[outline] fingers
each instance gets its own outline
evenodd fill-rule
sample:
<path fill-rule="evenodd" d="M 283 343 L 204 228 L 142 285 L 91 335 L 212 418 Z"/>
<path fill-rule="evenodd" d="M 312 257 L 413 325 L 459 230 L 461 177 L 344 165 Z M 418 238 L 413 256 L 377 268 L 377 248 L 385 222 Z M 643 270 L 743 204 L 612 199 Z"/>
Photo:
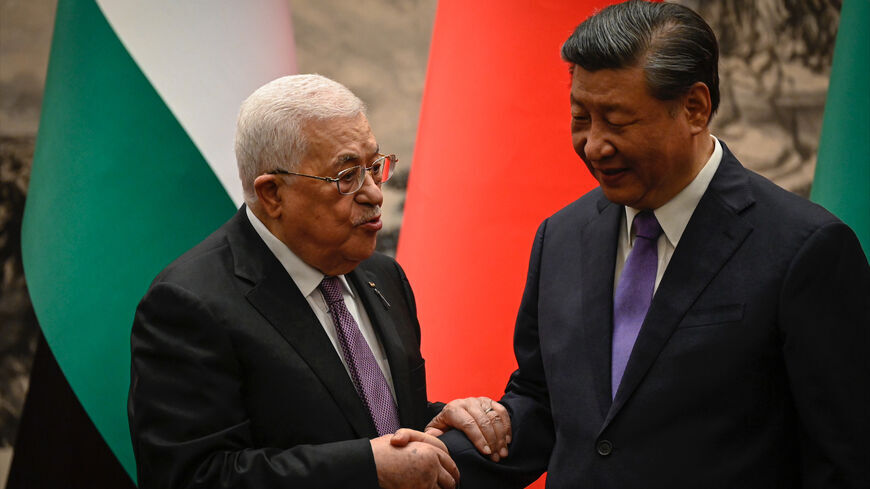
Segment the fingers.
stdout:
<path fill-rule="evenodd" d="M 475 446 L 485 455 L 489 455 L 492 460 L 497 462 L 508 455 L 507 445 L 510 441 L 510 416 L 504 406 L 486 397 L 468 399 L 466 405 L 467 411 L 474 421 L 474 425 L 467 425 L 463 430 Z"/>
<path fill-rule="evenodd" d="M 493 424 L 493 417 L 490 417 L 489 404 L 481 404 L 478 399 L 470 405 L 466 412 L 471 421 L 467 421 L 461 429 L 477 448 L 482 453 L 491 457 L 494 461 L 498 461 L 500 457 L 499 453 L 501 446 Z"/>
<path fill-rule="evenodd" d="M 509 413 L 503 405 L 486 397 L 477 397 L 455 400 L 450 402 L 444 408 L 425 428 L 426 433 L 435 436 L 439 436 L 450 429 L 454 428 L 462 430 L 478 451 L 497 462 L 508 455 L 507 445 L 511 440 L 512 435 Z"/>
<path fill-rule="evenodd" d="M 385 489 L 414 488 L 437 488 L 453 489 L 458 485 L 459 472 L 454 462 L 446 451 L 446 447 L 440 441 L 429 435 L 408 429 L 396 433 L 398 440 L 407 441 L 407 446 L 398 447 L 392 444 L 393 435 L 386 435 L 370 440 L 379 484 Z"/>
<path fill-rule="evenodd" d="M 507 442 L 507 436 L 510 432 L 509 428 L 510 420 L 507 410 L 500 404 L 486 397 L 469 399 L 468 412 L 473 417 L 475 425 L 469 427 L 465 432 L 468 437 L 483 454 L 489 455 L 492 460 L 497 462 L 508 455 Z"/>
<path fill-rule="evenodd" d="M 440 468 L 437 480 L 437 484 L 438 489 L 454 489 L 458 486 L 458 482 L 445 468 Z"/>
<path fill-rule="evenodd" d="M 451 427 L 448 423 L 445 418 L 445 409 L 447 409 L 447 405 L 445 408 L 434 417 L 427 425 L 424 430 L 428 432 L 429 428 L 440 430 L 442 433 L 448 431 Z"/>
<path fill-rule="evenodd" d="M 439 472 L 438 479 L 439 488 L 444 489 L 453 489 L 458 485 L 460 477 L 459 471 L 455 463 L 446 451 L 437 451 L 441 468 Z"/>
<path fill-rule="evenodd" d="M 433 435 L 406 428 L 403 428 L 398 430 L 390 439 L 390 445 L 397 447 L 401 447 L 406 445 L 411 442 L 420 442 L 428 444 L 443 451 L 445 454 L 448 453 L 448 449 L 444 443 Z"/>
<path fill-rule="evenodd" d="M 508 456 L 507 445 L 512 441 L 512 432 L 510 420 L 510 416 L 506 408 L 498 402 L 493 401 L 491 405 L 492 410 L 486 413 L 492 418 L 494 431 L 498 440 L 504 442 L 501 444 L 500 455 L 504 457 Z"/>
<path fill-rule="evenodd" d="M 450 401 L 429 425 L 443 430 L 442 426 L 455 428 L 461 430 L 478 450 L 485 455 L 492 455 L 492 451 L 482 430 L 491 423 L 484 413 L 479 401 L 475 398 L 469 398 Z"/>
<path fill-rule="evenodd" d="M 399 429 L 394 433 L 390 439 L 390 445 L 397 447 L 402 447 L 407 445 L 411 440 L 410 430 L 404 429 Z"/>

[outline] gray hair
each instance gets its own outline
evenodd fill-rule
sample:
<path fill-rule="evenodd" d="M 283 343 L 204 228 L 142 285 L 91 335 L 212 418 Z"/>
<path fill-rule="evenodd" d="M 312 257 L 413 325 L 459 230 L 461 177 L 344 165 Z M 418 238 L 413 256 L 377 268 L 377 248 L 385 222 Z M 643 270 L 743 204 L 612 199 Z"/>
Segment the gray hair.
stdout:
<path fill-rule="evenodd" d="M 583 21 L 563 45 L 561 52 L 563 59 L 588 71 L 603 69 L 618 69 L 640 65 L 644 70 L 648 88 L 653 96 L 662 101 L 674 100 L 686 93 L 693 84 L 699 81 L 705 83 L 711 94 L 711 118 L 719 106 L 718 42 L 710 26 L 696 13 L 687 7 L 678 4 L 632 0 L 605 8 Z"/>
<path fill-rule="evenodd" d="M 258 176 L 277 169 L 295 171 L 306 153 L 308 144 L 305 126 L 307 121 L 358 116 L 365 113 L 365 104 L 345 86 L 328 78 L 314 74 L 302 74 L 282 77 L 265 84 L 250 95 L 241 105 L 235 138 L 235 151 L 239 174 L 243 188 L 245 201 L 250 205 L 257 200 L 253 183 Z"/>

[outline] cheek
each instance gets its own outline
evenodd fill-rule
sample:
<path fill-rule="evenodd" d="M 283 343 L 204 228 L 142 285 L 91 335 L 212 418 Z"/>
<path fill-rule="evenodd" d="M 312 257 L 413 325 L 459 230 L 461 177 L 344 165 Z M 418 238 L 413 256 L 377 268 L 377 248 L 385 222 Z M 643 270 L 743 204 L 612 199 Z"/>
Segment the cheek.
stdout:
<path fill-rule="evenodd" d="M 576 132 L 572 134 L 572 144 L 575 151 L 580 157 L 585 159 L 583 148 L 585 144 L 585 139 L 582 134 Z"/>
<path fill-rule="evenodd" d="M 354 212 L 352 202 L 348 199 L 346 199 L 335 203 L 329 207 L 327 217 L 329 221 L 339 225 L 344 224 L 348 224 L 351 222 Z"/>

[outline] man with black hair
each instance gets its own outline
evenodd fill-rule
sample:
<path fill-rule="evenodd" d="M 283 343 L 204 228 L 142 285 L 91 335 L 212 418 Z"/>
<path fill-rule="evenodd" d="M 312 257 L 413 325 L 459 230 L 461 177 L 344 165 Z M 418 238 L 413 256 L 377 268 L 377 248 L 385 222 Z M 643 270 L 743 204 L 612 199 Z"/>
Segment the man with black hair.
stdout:
<path fill-rule="evenodd" d="M 516 324 L 515 349 L 518 365 L 500 402 L 510 411 L 513 438 L 508 458 L 496 464 L 479 456 L 457 430 L 443 437 L 463 475 L 463 488 L 524 486 L 547 470 L 547 488 L 713 488 L 870 487 L 870 415 L 870 344 L 870 268 L 853 231 L 826 210 L 784 190 L 742 166 L 724 143 L 711 135 L 708 125 L 719 104 L 717 39 L 707 23 L 692 10 L 675 4 L 632 1 L 604 8 L 583 22 L 563 45 L 562 56 L 571 65 L 572 146 L 600 186 L 542 222 L 534 241 L 527 281 Z"/>

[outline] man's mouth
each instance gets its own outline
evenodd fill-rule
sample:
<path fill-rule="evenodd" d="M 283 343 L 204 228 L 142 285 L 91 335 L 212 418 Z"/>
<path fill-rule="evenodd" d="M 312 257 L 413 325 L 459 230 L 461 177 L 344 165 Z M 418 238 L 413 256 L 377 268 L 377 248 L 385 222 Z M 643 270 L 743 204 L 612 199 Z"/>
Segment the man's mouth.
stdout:
<path fill-rule="evenodd" d="M 364 229 L 372 231 L 378 231 L 383 228 L 383 223 L 380 218 L 380 216 L 378 216 L 365 222 L 359 226 Z"/>
<path fill-rule="evenodd" d="M 359 219 L 355 224 L 355 225 L 374 230 L 378 230 L 382 228 L 383 224 L 381 220 L 381 215 L 380 208 L 375 208 Z"/>
<path fill-rule="evenodd" d="M 616 185 L 629 170 L 626 168 L 596 168 L 597 178 L 602 185 Z"/>

